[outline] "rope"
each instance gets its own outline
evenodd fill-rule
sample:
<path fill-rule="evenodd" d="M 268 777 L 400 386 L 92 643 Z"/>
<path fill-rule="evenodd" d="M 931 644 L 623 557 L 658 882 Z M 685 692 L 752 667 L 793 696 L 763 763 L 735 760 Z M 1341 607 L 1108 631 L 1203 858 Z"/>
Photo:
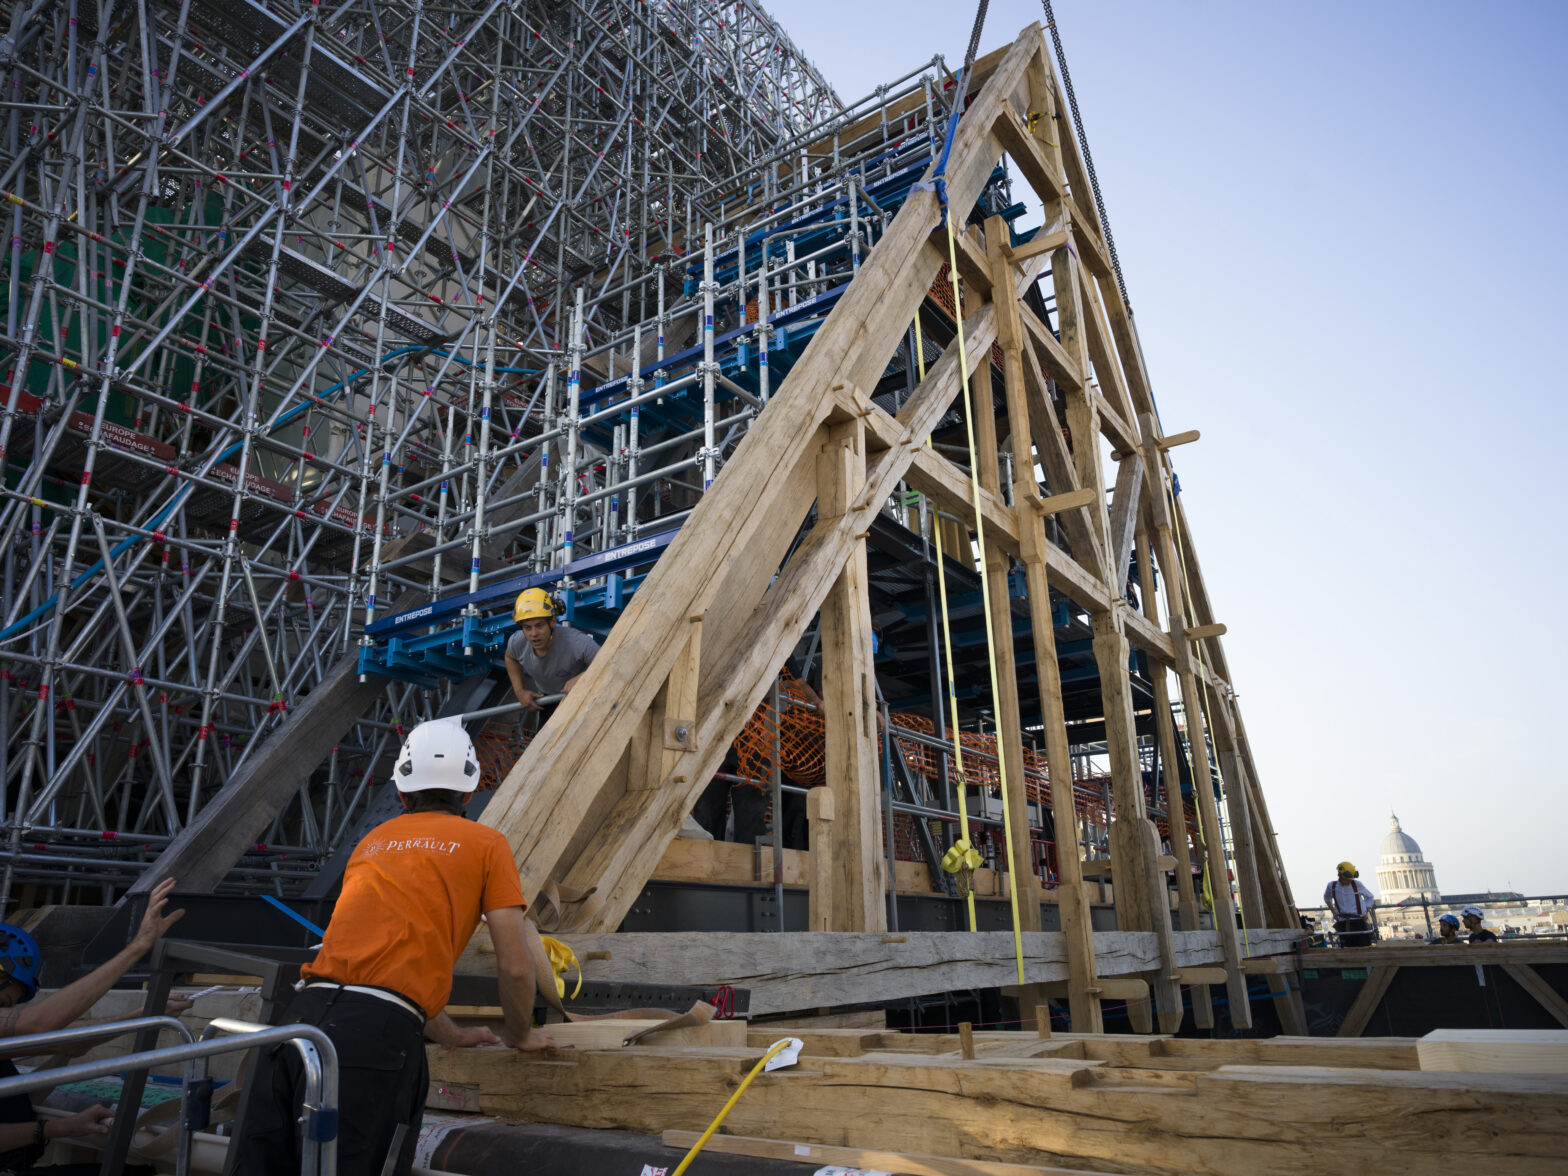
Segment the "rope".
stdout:
<path fill-rule="evenodd" d="M 1085 169 L 1106 247 L 1122 299 L 1130 316 L 1132 312 L 1109 222 L 1079 110 L 1059 31 L 1054 16 L 1051 0 L 1042 0 L 1047 26 L 1051 34 L 1055 55 L 1071 114 Z"/>

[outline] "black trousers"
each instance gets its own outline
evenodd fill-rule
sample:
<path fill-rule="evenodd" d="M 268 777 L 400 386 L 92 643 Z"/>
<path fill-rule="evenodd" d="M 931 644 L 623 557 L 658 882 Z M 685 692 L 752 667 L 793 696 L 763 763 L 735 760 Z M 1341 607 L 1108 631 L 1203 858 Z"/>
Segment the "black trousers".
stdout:
<path fill-rule="evenodd" d="M 1344 947 L 1369 947 L 1373 938 L 1369 921 L 1365 919 L 1353 918 L 1342 918 L 1335 921 L 1335 927 L 1340 935 L 1340 945 Z"/>
<path fill-rule="evenodd" d="M 322 1028 L 337 1049 L 339 1065 L 338 1173 L 342 1176 L 380 1176 L 402 1125 L 395 1174 L 409 1176 L 429 1082 L 421 1019 L 392 1003 L 373 996 L 318 986 L 302 990 L 287 1008 L 279 1024 L 306 1023 Z M 245 1098 L 240 1135 L 230 1146 L 230 1176 L 275 1176 L 300 1170 L 303 1138 L 298 1124 L 304 1093 L 304 1069 L 296 1048 L 287 1042 L 259 1056 Z"/>

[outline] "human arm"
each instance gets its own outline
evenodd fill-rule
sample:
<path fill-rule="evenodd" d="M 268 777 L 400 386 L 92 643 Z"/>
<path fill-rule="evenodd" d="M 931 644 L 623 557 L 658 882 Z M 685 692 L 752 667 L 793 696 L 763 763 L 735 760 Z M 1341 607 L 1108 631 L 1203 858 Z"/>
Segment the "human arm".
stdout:
<path fill-rule="evenodd" d="M 38 1142 L 40 1122 L 44 1143 L 59 1138 L 72 1138 L 107 1135 L 112 1117 L 110 1109 L 101 1105 L 94 1106 L 61 1119 L 0 1124 L 0 1153 L 28 1147 Z"/>
<path fill-rule="evenodd" d="M 113 1039 L 99 1037 L 80 1040 L 62 1047 L 38 1064 L 37 1070 L 58 1069 L 86 1052 Z M 167 1017 L 178 1017 L 190 1010 L 194 1002 L 188 997 L 172 995 L 168 998 L 163 1015 Z M 75 1030 L 113 1023 L 125 1019 L 116 1017 L 78 1019 L 68 1027 Z M 30 1095 L 35 1103 L 42 1101 L 53 1087 L 35 1089 Z"/>
<path fill-rule="evenodd" d="M 537 933 L 520 905 L 485 911 L 496 956 L 500 998 L 505 1024 L 502 1040 L 507 1044 L 521 1050 L 547 1049 L 556 1046 L 553 1037 L 545 1030 L 532 1028 L 532 1013 L 536 988 L 535 959 L 544 954 L 542 944 L 537 942 Z"/>
<path fill-rule="evenodd" d="M 443 1011 L 428 1021 L 425 1027 L 425 1037 L 439 1045 L 450 1048 L 464 1048 L 492 1044 L 502 1044 L 501 1039 L 487 1026 L 459 1026 Z"/>
<path fill-rule="evenodd" d="M 568 630 L 572 635 L 572 663 L 577 671 L 563 683 L 560 693 L 564 695 L 570 692 L 587 671 L 599 651 L 599 645 L 590 635 L 579 630 Z"/>
<path fill-rule="evenodd" d="M 1356 885 L 1364 900 L 1367 914 L 1369 918 L 1375 921 L 1375 912 L 1377 905 L 1377 901 L 1375 897 L 1366 886 L 1358 881 Z"/>
<path fill-rule="evenodd" d="M 170 927 L 184 915 L 183 909 L 164 915 L 164 908 L 176 883 L 173 879 L 164 879 L 149 893 L 146 911 L 133 940 L 112 958 L 89 974 L 40 1000 L 20 1008 L 0 1010 L 0 1038 L 56 1031 L 70 1025 L 89 1009 L 140 959 L 146 954 Z"/>
<path fill-rule="evenodd" d="M 520 664 L 510 653 L 505 653 L 504 660 L 508 676 L 514 695 L 524 710 L 541 710 L 537 703 L 538 693 L 527 688 L 525 675 Z"/>

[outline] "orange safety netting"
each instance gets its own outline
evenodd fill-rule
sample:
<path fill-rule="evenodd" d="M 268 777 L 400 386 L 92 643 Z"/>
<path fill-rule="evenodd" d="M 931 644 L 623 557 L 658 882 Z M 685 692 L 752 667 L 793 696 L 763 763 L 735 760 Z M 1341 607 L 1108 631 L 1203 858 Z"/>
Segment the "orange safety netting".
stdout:
<path fill-rule="evenodd" d="M 946 313 L 950 319 L 956 320 L 957 316 L 955 298 L 947 269 L 944 267 L 937 275 L 930 288 L 929 295 Z M 998 344 L 993 344 L 990 355 L 991 362 L 997 371 L 1002 371 L 1004 366 L 1003 354 Z M 927 357 L 929 362 L 933 357 Z"/>
<path fill-rule="evenodd" d="M 822 785 L 825 777 L 824 723 L 809 686 L 786 670 L 781 672 L 779 682 L 780 708 L 776 711 L 766 702 L 761 703 L 734 742 L 739 775 L 762 786 L 772 777 L 775 736 L 779 750 L 778 762 L 782 776 L 791 783 L 803 787 Z"/>
<path fill-rule="evenodd" d="M 491 719 L 474 738 L 474 745 L 482 769 L 478 790 L 491 790 L 499 786 L 528 745 L 534 732 L 524 732 L 515 715 Z"/>

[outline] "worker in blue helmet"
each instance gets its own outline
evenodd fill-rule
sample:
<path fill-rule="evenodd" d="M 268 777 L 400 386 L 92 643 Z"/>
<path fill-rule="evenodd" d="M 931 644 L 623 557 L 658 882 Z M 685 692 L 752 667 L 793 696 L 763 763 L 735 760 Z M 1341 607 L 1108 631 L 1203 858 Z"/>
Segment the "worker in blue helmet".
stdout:
<path fill-rule="evenodd" d="M 1459 937 L 1460 920 L 1458 916 L 1452 913 L 1446 913 L 1440 916 L 1438 923 L 1439 934 L 1428 941 L 1432 945 L 1455 945 L 1463 942 Z"/>
<path fill-rule="evenodd" d="M 167 879 L 152 890 L 143 919 L 130 943 L 105 964 L 79 979 L 31 1004 L 38 991 L 43 954 L 33 937 L 20 927 L 0 923 L 0 1039 L 56 1031 L 68 1027 L 91 1008 L 151 948 L 184 912 L 163 913 L 175 882 Z M 66 1137 L 102 1137 L 108 1134 L 111 1111 L 99 1104 L 62 1119 L 41 1121 L 34 1111 L 32 1100 L 46 1097 L 47 1089 L 29 1093 L 0 1098 L 0 1172 L 26 1176 L 34 1171 L 52 1176 L 81 1176 L 99 1171 L 99 1164 L 35 1167 L 51 1139 Z M 0 1040 L 0 1079 L 19 1073 L 11 1060 L 23 1052 L 4 1053 L 5 1041 Z M 191 1007 L 189 999 L 171 998 L 167 1011 L 173 1016 Z M 65 1053 L 48 1060 L 40 1069 L 60 1064 L 71 1055 Z"/>

